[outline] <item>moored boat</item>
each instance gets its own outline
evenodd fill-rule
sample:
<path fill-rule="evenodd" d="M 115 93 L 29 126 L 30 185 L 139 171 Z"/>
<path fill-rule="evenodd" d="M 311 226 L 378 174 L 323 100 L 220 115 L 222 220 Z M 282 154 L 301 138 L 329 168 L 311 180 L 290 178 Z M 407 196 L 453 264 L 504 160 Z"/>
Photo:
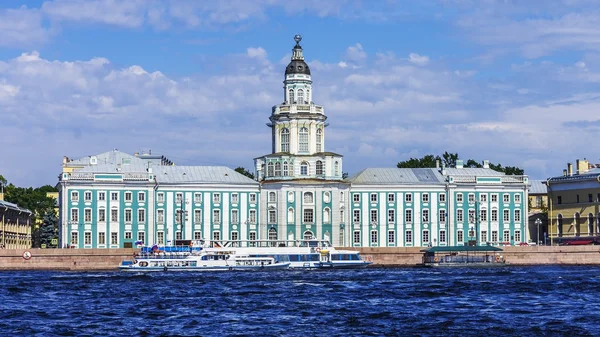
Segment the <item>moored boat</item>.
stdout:
<path fill-rule="evenodd" d="M 491 267 L 506 266 L 505 258 L 501 254 L 502 248 L 491 246 L 439 246 L 421 250 L 423 253 L 423 262 L 418 266 L 429 267 Z"/>

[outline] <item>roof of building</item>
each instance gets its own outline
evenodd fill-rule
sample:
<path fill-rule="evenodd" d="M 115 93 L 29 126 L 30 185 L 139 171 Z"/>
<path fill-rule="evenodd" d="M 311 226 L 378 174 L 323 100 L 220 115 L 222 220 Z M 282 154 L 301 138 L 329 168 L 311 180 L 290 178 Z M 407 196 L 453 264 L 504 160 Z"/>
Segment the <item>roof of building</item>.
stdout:
<path fill-rule="evenodd" d="M 445 179 L 435 168 L 367 168 L 348 180 L 354 184 L 400 184 L 423 183 L 437 184 L 444 183 Z"/>
<path fill-rule="evenodd" d="M 456 175 L 475 176 L 503 176 L 506 175 L 502 172 L 496 171 L 492 169 L 488 168 L 465 168 L 467 167 L 460 168 L 456 168 L 450 167 L 452 168 L 446 168 L 446 175 L 451 175 L 458 176 Z"/>
<path fill-rule="evenodd" d="M 549 178 L 549 180 L 553 182 L 560 181 L 567 181 L 580 180 L 597 179 L 597 176 L 600 175 L 600 168 L 592 168 L 590 169 L 584 173 L 577 173 L 570 176 L 568 175 L 566 176 L 562 175 Z"/>
<path fill-rule="evenodd" d="M 287 66 L 285 71 L 285 75 L 292 74 L 300 74 L 311 75 L 310 70 L 308 66 L 304 60 L 302 53 L 302 48 L 299 43 L 302 39 L 300 35 L 296 35 L 294 38 L 296 44 L 293 49 L 293 53 L 292 58 L 290 62 Z"/>
<path fill-rule="evenodd" d="M 0 207 L 8 208 L 13 210 L 20 211 L 28 213 L 32 213 L 30 210 L 20 207 L 16 204 L 7 201 L 1 200 L 0 201 Z"/>
<path fill-rule="evenodd" d="M 119 164 L 151 163 L 155 165 L 169 165 L 174 164 L 163 155 L 155 155 L 143 153 L 140 155 L 133 155 L 114 149 L 114 150 L 101 153 L 96 155 L 92 155 L 69 161 L 64 165 L 69 166 L 86 166 L 91 165 L 92 156 L 96 158 L 96 164 L 92 165 L 110 164 L 114 165 Z"/>
<path fill-rule="evenodd" d="M 258 159 L 266 157 L 285 157 L 287 156 L 297 158 L 320 157 L 318 156 L 324 157 L 326 156 L 343 157 L 341 154 L 339 154 L 332 152 L 327 151 L 323 152 L 319 152 L 312 154 L 292 154 L 288 152 L 279 152 L 267 154 L 255 158 L 253 159 Z"/>
<path fill-rule="evenodd" d="M 547 194 L 547 189 L 546 180 L 530 180 L 531 185 L 529 189 L 529 193 L 530 195 L 537 194 Z"/>

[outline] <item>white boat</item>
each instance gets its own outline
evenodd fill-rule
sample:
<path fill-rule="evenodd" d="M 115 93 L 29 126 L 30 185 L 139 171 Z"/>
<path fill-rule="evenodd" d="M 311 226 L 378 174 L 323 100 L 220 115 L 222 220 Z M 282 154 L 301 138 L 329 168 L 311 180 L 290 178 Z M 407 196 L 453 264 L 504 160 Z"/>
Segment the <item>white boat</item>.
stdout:
<path fill-rule="evenodd" d="M 271 258 L 280 263 L 289 263 L 289 268 L 296 269 L 323 269 L 334 268 L 336 269 L 363 268 L 373 263 L 361 257 L 359 251 L 343 250 L 337 250 L 326 240 L 311 239 L 309 240 L 279 241 L 272 240 L 232 241 L 207 241 L 201 240 L 193 242 L 193 246 L 201 246 L 207 252 L 221 253 L 229 251 L 239 255 L 247 256 L 253 258 Z"/>
<path fill-rule="evenodd" d="M 264 257 L 253 257 L 236 254 L 231 251 L 212 252 L 200 249 L 195 249 L 189 246 L 159 247 L 155 246 L 154 249 L 142 249 L 140 253 L 136 254 L 132 260 L 123 261 L 119 267 L 120 270 L 125 271 L 147 272 L 154 271 L 229 271 L 276 270 L 287 269 L 290 264 L 276 261 L 274 258 Z"/>

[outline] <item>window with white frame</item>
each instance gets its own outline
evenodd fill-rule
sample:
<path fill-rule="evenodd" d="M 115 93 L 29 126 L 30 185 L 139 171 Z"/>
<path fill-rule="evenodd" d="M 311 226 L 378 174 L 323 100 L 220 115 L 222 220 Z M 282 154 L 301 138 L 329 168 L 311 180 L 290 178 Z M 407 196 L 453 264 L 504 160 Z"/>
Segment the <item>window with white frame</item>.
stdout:
<path fill-rule="evenodd" d="M 157 223 L 161 224 L 164 223 L 164 210 L 162 209 L 158 209 L 157 212 Z"/>
<path fill-rule="evenodd" d="M 217 204 L 221 202 L 221 194 L 219 193 L 213 193 L 213 203 L 216 203 Z"/>
<path fill-rule="evenodd" d="M 269 192 L 268 195 L 268 202 L 269 202 L 273 203 L 277 201 L 276 194 L 275 192 Z"/>
<path fill-rule="evenodd" d="M 374 209 L 370 210 L 370 221 L 371 223 L 375 222 L 378 222 L 378 211 Z"/>
<path fill-rule="evenodd" d="M 469 193 L 468 196 L 468 202 L 470 203 L 474 203 L 475 201 L 475 194 L 471 193 Z"/>
<path fill-rule="evenodd" d="M 71 192 L 71 201 L 77 202 L 78 200 L 79 202 L 79 193 L 75 191 Z"/>
<path fill-rule="evenodd" d="M 254 224 L 256 223 L 256 210 L 250 210 L 249 213 L 249 217 L 248 219 L 249 223 Z"/>
<path fill-rule="evenodd" d="M 92 222 L 92 210 L 88 208 L 84 209 L 84 221 L 85 223 L 89 223 Z"/>
<path fill-rule="evenodd" d="M 124 236 L 126 240 L 127 239 L 132 239 L 132 232 L 130 231 L 126 231 Z"/>
<path fill-rule="evenodd" d="M 231 196 L 231 202 L 235 204 L 239 203 L 239 200 L 238 193 L 232 193 Z"/>
<path fill-rule="evenodd" d="M 256 241 L 257 239 L 257 233 L 255 231 L 251 231 L 250 233 L 249 231 L 249 240 L 252 241 Z M 257 243 L 253 243 L 254 246 Z"/>
<path fill-rule="evenodd" d="M 422 233 L 423 242 L 424 244 L 428 244 L 429 242 L 429 230 L 423 230 Z"/>
<path fill-rule="evenodd" d="M 251 193 L 250 195 L 249 193 L 249 199 L 250 203 L 254 203 L 252 204 L 256 203 L 256 195 L 255 193 Z"/>
<path fill-rule="evenodd" d="M 514 237 L 516 242 L 521 242 L 521 234 L 520 230 L 515 230 L 514 233 Z"/>
<path fill-rule="evenodd" d="M 487 231 L 483 230 L 480 233 L 480 242 L 482 243 L 486 243 L 487 241 Z"/>
<path fill-rule="evenodd" d="M 442 243 L 446 243 L 446 231 L 444 230 L 440 230 L 439 235 L 439 242 Z"/>
<path fill-rule="evenodd" d="M 510 222 L 510 216 L 509 211 L 508 209 L 504 209 L 503 212 L 503 222 Z"/>
<path fill-rule="evenodd" d="M 360 244 L 360 231 L 356 230 L 353 233 L 353 243 L 356 244 Z"/>
<path fill-rule="evenodd" d="M 105 201 L 106 197 L 106 196 L 105 192 L 98 192 L 98 200 L 101 201 Z"/>
<path fill-rule="evenodd" d="M 118 233 L 116 232 L 111 232 L 111 245 L 117 245 L 118 243 Z"/>
<path fill-rule="evenodd" d="M 175 220 L 176 224 L 180 224 L 182 223 L 183 215 L 183 211 L 181 209 L 177 209 L 175 212 L 175 216 L 176 218 Z"/>
<path fill-rule="evenodd" d="M 405 233 L 405 242 L 408 244 L 412 244 L 413 239 L 412 236 L 412 230 L 406 230 Z"/>
<path fill-rule="evenodd" d="M 125 201 L 127 202 L 131 202 L 132 200 L 132 192 L 125 192 Z"/>
<path fill-rule="evenodd" d="M 487 221 L 488 219 L 487 215 L 487 211 L 486 209 L 482 209 L 481 211 L 480 209 L 480 221 Z"/>
<path fill-rule="evenodd" d="M 314 221 L 313 213 L 313 209 L 304 209 L 303 212 L 303 222 L 306 223 L 313 223 Z"/>
<path fill-rule="evenodd" d="M 519 209 L 515 209 L 514 212 L 514 221 L 516 222 L 520 222 L 521 220 L 521 210 Z"/>
<path fill-rule="evenodd" d="M 355 223 L 359 223 L 360 221 L 360 213 L 361 211 L 357 209 L 356 209 L 354 210 L 353 211 L 353 222 Z"/>
<path fill-rule="evenodd" d="M 71 211 L 71 222 L 76 223 L 78 223 L 79 219 L 79 210 L 75 208 L 72 208 Z"/>
<path fill-rule="evenodd" d="M 92 233 L 86 231 L 84 234 L 84 245 L 90 245 L 92 244 L 91 240 L 92 236 Z"/>
<path fill-rule="evenodd" d="M 200 209 L 195 209 L 194 212 L 194 223 L 199 224 L 203 223 L 202 222 L 202 210 Z"/>
<path fill-rule="evenodd" d="M 371 244 L 377 244 L 378 242 L 378 232 L 376 230 L 372 230 L 370 234 L 371 234 Z"/>
<path fill-rule="evenodd" d="M 412 202 L 412 194 L 410 193 L 406 193 L 405 196 L 405 202 L 409 203 Z"/>
<path fill-rule="evenodd" d="M 313 197 L 313 193 L 311 192 L 305 192 L 304 195 L 304 203 L 307 204 L 313 204 L 314 200 Z"/>
<path fill-rule="evenodd" d="M 111 201 L 117 201 L 119 200 L 118 196 L 118 192 L 111 192 Z"/>
<path fill-rule="evenodd" d="M 231 209 L 231 223 L 234 224 L 238 224 L 239 222 L 239 211 L 237 209 L 233 209 L 232 211 Z"/>
<path fill-rule="evenodd" d="M 217 224 L 220 223 L 220 218 L 221 218 L 220 214 L 220 210 L 213 210 L 213 223 Z"/>
<path fill-rule="evenodd" d="M 317 129 L 316 134 L 316 152 L 322 152 L 322 129 Z"/>
<path fill-rule="evenodd" d="M 475 218 L 475 210 L 471 209 L 468 210 L 468 215 L 469 223 L 475 223 L 476 219 Z"/>
<path fill-rule="evenodd" d="M 177 204 L 181 204 L 183 201 L 183 193 L 178 193 L 180 192 L 176 193 L 176 202 Z"/>
<path fill-rule="evenodd" d="M 105 222 L 106 220 L 106 210 L 104 208 L 100 208 L 98 211 L 98 221 L 101 222 Z"/>
<path fill-rule="evenodd" d="M 424 203 L 428 203 L 429 201 L 429 194 L 427 193 L 423 193 L 422 196 L 422 202 Z"/>
<path fill-rule="evenodd" d="M 157 233 L 157 244 L 160 245 L 164 245 L 165 241 L 164 236 L 164 232 L 160 231 L 158 232 Z"/>
<path fill-rule="evenodd" d="M 395 231 L 393 230 L 389 230 L 388 233 L 388 244 L 395 244 Z"/>
<path fill-rule="evenodd" d="M 495 202 L 494 203 L 498 201 L 498 195 L 496 194 L 491 194 L 491 202 Z"/>
<path fill-rule="evenodd" d="M 519 194 L 514 194 L 514 202 L 516 203 L 520 203 L 521 201 L 521 195 Z M 515 235 L 516 237 L 516 232 Z"/>
<path fill-rule="evenodd" d="M 457 209 L 456 214 L 456 218 L 457 222 L 462 222 L 464 221 L 463 216 L 464 218 L 464 210 L 462 209 Z"/>
<path fill-rule="evenodd" d="M 270 228 L 268 232 L 268 240 L 273 241 L 277 240 L 277 230 L 274 228 Z"/>
<path fill-rule="evenodd" d="M 197 203 L 202 203 L 202 193 L 194 193 L 194 202 Z"/>
<path fill-rule="evenodd" d="M 481 193 L 480 196 L 480 202 L 487 202 L 487 194 L 483 193 Z"/>
<path fill-rule="evenodd" d="M 323 211 L 323 222 L 326 223 L 330 223 L 331 221 L 330 210 L 329 208 L 325 208 Z"/>
<path fill-rule="evenodd" d="M 390 223 L 394 223 L 395 221 L 395 210 L 393 209 L 389 209 L 388 212 L 388 222 Z"/>
<path fill-rule="evenodd" d="M 461 193 L 457 193 L 456 196 L 456 200 L 458 203 L 462 203 L 463 201 L 463 194 Z"/>
<path fill-rule="evenodd" d="M 130 209 L 125 209 L 125 222 L 127 223 L 131 223 L 132 221 L 132 210 Z"/>
<path fill-rule="evenodd" d="M 289 129 L 285 128 L 284 127 L 281 131 L 281 152 L 290 152 L 289 146 L 290 144 L 290 134 Z"/>
<path fill-rule="evenodd" d="M 87 191 L 85 192 L 84 193 L 84 200 L 88 202 L 92 200 L 92 192 Z"/>
<path fill-rule="evenodd" d="M 498 242 L 498 231 L 492 231 L 492 235 L 491 240 L 493 242 Z"/>
<path fill-rule="evenodd" d="M 78 232 L 71 232 L 71 245 L 77 246 L 78 244 Z"/>
<path fill-rule="evenodd" d="M 340 212 L 340 222 L 345 223 L 345 214 L 343 209 L 341 209 Z"/>
<path fill-rule="evenodd" d="M 301 153 L 307 153 L 309 150 L 309 135 L 308 130 L 306 127 L 302 127 L 299 131 L 299 147 L 298 151 Z"/>
<path fill-rule="evenodd" d="M 274 166 L 275 167 L 274 172 L 274 176 L 281 176 L 281 164 L 280 162 L 276 162 Z"/>
<path fill-rule="evenodd" d="M 503 197 L 503 202 L 505 203 L 509 203 L 510 201 L 510 195 L 508 194 L 504 194 Z"/>
<path fill-rule="evenodd" d="M 429 210 L 427 209 L 423 209 L 422 212 L 422 222 L 426 223 L 429 222 Z"/>
<path fill-rule="evenodd" d="M 239 233 L 236 231 L 232 231 L 231 234 L 231 240 L 234 241 L 238 241 L 239 239 Z M 236 244 L 237 246 L 237 243 Z"/>
<path fill-rule="evenodd" d="M 445 203 L 446 201 L 446 194 L 444 193 L 440 193 L 439 196 L 439 202 L 441 203 Z"/>
<path fill-rule="evenodd" d="M 336 161 L 334 164 L 334 176 L 339 176 L 339 163 Z"/>
<path fill-rule="evenodd" d="M 491 221 L 493 222 L 497 222 L 498 220 L 498 210 L 496 209 L 492 209 L 491 212 Z"/>
<path fill-rule="evenodd" d="M 316 175 L 323 175 L 324 173 L 324 166 L 322 161 L 318 160 L 316 163 L 315 167 L 316 171 Z"/>
<path fill-rule="evenodd" d="M 294 215 L 295 213 L 293 208 L 291 206 L 289 209 L 288 207 L 287 218 L 288 223 L 294 223 L 295 218 Z"/>
<path fill-rule="evenodd" d="M 182 233 L 181 231 L 177 231 L 176 233 L 175 231 L 175 239 L 177 240 L 181 240 L 182 238 Z"/>
<path fill-rule="evenodd" d="M 138 209 L 138 223 L 145 223 L 146 214 L 145 216 L 146 209 Z"/>
<path fill-rule="evenodd" d="M 159 203 L 163 203 L 164 201 L 164 194 L 163 192 L 159 192 L 158 194 L 157 192 L 157 202 Z"/>
<path fill-rule="evenodd" d="M 393 193 L 388 193 L 388 202 L 391 203 L 395 202 L 395 194 Z"/>
<path fill-rule="evenodd" d="M 377 194 L 375 193 L 371 193 L 370 196 L 370 200 L 372 203 L 376 203 L 377 201 Z"/>
<path fill-rule="evenodd" d="M 330 197 L 330 192 L 324 192 L 323 195 L 323 202 L 325 203 L 329 203 L 331 202 Z"/>
<path fill-rule="evenodd" d="M 505 230 L 503 234 L 503 241 L 505 242 L 509 242 L 510 240 L 510 232 L 509 230 Z"/>
<path fill-rule="evenodd" d="M 305 103 L 304 98 L 304 91 L 302 89 L 298 89 L 297 94 L 297 102 L 298 104 L 302 104 Z"/>
<path fill-rule="evenodd" d="M 275 224 L 273 223 L 277 223 L 276 210 L 269 210 L 268 213 L 268 223 Z"/>
<path fill-rule="evenodd" d="M 213 234 L 213 240 L 215 241 L 219 241 L 221 240 L 220 231 L 214 231 Z"/>
<path fill-rule="evenodd" d="M 295 100 L 294 93 L 293 89 L 291 89 L 288 91 L 289 101 L 290 105 L 291 103 L 295 103 L 296 102 Z"/>
<path fill-rule="evenodd" d="M 439 212 L 439 222 L 441 223 L 445 223 L 446 221 L 446 213 L 445 209 L 440 209 Z"/>
<path fill-rule="evenodd" d="M 138 192 L 138 202 L 145 202 L 145 192 Z"/>
<path fill-rule="evenodd" d="M 145 241 L 145 232 L 141 231 L 139 232 L 138 233 L 138 241 L 142 242 L 142 245 Z"/>
<path fill-rule="evenodd" d="M 464 234 L 462 230 L 458 230 L 457 233 L 457 242 L 461 243 L 464 242 Z"/>
<path fill-rule="evenodd" d="M 194 231 L 194 240 L 200 240 L 204 239 L 202 237 L 202 232 L 200 231 Z"/>
<path fill-rule="evenodd" d="M 290 174 L 289 169 L 289 165 L 287 161 L 284 161 L 283 164 L 283 174 L 281 175 L 285 176 L 289 176 Z"/>
<path fill-rule="evenodd" d="M 360 202 L 360 194 L 358 193 L 354 193 L 353 196 L 353 202 Z"/>
<path fill-rule="evenodd" d="M 300 166 L 300 174 L 303 175 L 308 175 L 308 168 L 309 166 L 307 162 L 302 162 Z"/>
<path fill-rule="evenodd" d="M 407 209 L 406 211 L 405 209 L 405 222 L 408 223 L 412 223 L 412 211 L 411 209 Z"/>
<path fill-rule="evenodd" d="M 106 233 L 102 232 L 99 232 L 98 235 L 98 245 L 105 245 L 106 243 Z"/>

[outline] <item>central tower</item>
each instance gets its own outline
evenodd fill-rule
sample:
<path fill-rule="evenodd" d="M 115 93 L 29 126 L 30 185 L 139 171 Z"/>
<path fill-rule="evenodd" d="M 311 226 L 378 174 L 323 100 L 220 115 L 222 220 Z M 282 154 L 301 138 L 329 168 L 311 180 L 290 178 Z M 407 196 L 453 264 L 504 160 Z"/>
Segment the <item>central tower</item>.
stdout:
<path fill-rule="evenodd" d="M 260 238 L 271 240 L 293 240 L 315 238 L 328 240 L 336 246 L 343 246 L 348 242 L 345 211 L 348 201 L 348 185 L 342 179 L 342 155 L 325 151 L 325 129 L 328 125 L 323 106 L 314 103 L 311 73 L 310 69 L 304 58 L 300 35 L 295 35 L 291 59 L 285 70 L 283 93 L 283 103 L 273 106 L 267 125 L 271 130 L 272 153 L 255 158 L 255 169 L 257 180 L 261 183 Z"/>

